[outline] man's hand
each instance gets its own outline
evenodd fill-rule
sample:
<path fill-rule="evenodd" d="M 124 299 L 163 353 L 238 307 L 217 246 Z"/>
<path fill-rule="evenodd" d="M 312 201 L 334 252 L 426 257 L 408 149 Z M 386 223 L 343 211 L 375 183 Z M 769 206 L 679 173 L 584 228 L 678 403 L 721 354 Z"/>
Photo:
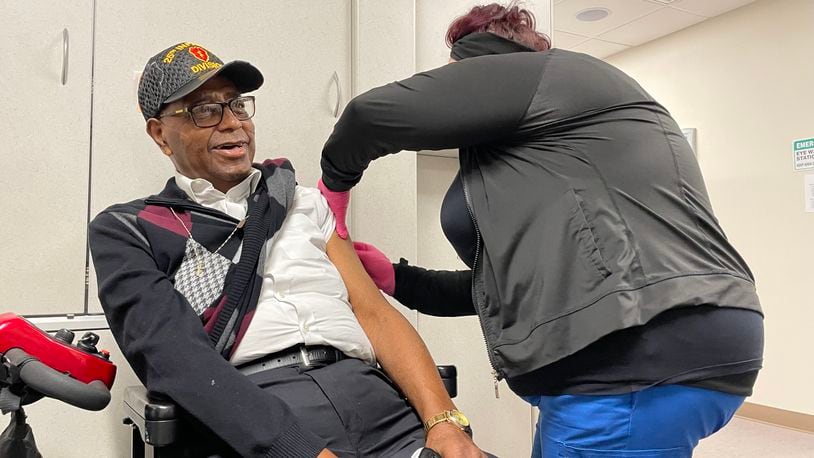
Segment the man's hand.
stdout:
<path fill-rule="evenodd" d="M 338 236 L 343 240 L 347 240 L 348 236 L 348 230 L 346 224 L 346 217 L 350 196 L 350 191 L 345 191 L 339 192 L 331 190 L 323 183 L 322 179 L 318 180 L 317 187 L 325 198 L 331 210 L 335 217 L 336 223 L 335 229 Z"/>
<path fill-rule="evenodd" d="M 365 270 L 380 290 L 393 297 L 395 290 L 395 272 L 392 264 L 385 254 L 374 246 L 363 242 L 353 242 L 353 246 L 356 253 L 363 265 Z"/>
<path fill-rule="evenodd" d="M 432 427 L 427 435 L 426 447 L 433 449 L 443 457 L 456 457 L 483 458 L 486 456 L 474 443 L 467 433 L 456 426 L 449 423 L 441 423 Z"/>

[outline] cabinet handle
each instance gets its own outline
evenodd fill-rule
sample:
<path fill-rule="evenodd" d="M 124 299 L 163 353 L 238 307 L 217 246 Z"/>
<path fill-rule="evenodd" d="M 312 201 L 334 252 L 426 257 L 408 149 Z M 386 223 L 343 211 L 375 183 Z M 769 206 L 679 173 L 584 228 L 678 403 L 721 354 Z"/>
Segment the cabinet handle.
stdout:
<path fill-rule="evenodd" d="M 62 71 L 61 82 L 63 86 L 67 83 L 68 72 L 69 54 L 69 33 L 66 27 L 63 31 L 63 50 Z"/>
<path fill-rule="evenodd" d="M 332 76 L 332 80 L 335 84 L 336 88 L 336 101 L 335 106 L 332 113 L 335 118 L 337 118 L 339 114 L 339 111 L 342 98 L 341 85 L 339 80 L 338 73 L 335 71 Z"/>

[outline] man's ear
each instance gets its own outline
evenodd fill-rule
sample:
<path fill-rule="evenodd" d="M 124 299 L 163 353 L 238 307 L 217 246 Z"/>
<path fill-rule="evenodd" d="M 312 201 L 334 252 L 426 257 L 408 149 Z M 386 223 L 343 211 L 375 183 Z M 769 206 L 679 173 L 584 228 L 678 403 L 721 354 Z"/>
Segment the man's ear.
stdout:
<path fill-rule="evenodd" d="M 166 156 L 171 157 L 173 153 L 165 138 L 164 124 L 154 117 L 147 120 L 146 129 L 147 134 L 152 138 Z"/>

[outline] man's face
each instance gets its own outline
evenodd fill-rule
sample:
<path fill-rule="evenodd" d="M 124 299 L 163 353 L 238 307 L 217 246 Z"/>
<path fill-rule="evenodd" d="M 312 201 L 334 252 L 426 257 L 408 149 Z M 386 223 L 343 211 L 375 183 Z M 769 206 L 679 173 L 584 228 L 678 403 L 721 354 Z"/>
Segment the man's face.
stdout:
<path fill-rule="evenodd" d="M 202 178 L 211 182 L 216 189 L 226 192 L 249 175 L 255 152 L 255 128 L 251 119 L 240 121 L 228 107 L 224 107 L 222 121 L 215 126 L 202 128 L 196 126 L 189 115 L 167 116 L 158 119 L 152 118 L 148 120 L 147 131 L 162 150 L 173 162 L 177 171 L 191 179 Z M 240 95 L 234 85 L 228 80 L 219 76 L 211 79 L 195 91 L 180 100 L 167 105 L 162 109 L 161 114 L 169 113 L 201 103 L 226 102 Z"/>

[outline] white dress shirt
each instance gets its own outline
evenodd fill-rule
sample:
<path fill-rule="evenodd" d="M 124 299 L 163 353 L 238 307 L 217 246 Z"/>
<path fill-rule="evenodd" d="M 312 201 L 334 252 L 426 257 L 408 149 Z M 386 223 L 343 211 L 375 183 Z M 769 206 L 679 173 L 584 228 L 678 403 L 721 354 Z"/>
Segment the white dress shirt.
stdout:
<path fill-rule="evenodd" d="M 246 332 L 231 358 L 232 364 L 238 365 L 298 344 L 331 346 L 350 356 L 374 365 L 375 357 L 372 346 L 352 310 L 345 285 L 338 271 L 326 254 L 326 246 L 335 229 L 335 219 L 319 189 L 297 186 L 295 190 L 294 201 L 281 227 L 267 245 L 265 269 L 257 307 Z M 191 179 L 176 172 L 176 184 L 197 203 L 220 211 L 238 219 L 245 218 L 247 210 L 247 197 L 256 187 L 261 177 L 260 171 L 255 169 L 247 178 L 224 194 L 213 187 L 211 183 L 201 178 Z"/>

